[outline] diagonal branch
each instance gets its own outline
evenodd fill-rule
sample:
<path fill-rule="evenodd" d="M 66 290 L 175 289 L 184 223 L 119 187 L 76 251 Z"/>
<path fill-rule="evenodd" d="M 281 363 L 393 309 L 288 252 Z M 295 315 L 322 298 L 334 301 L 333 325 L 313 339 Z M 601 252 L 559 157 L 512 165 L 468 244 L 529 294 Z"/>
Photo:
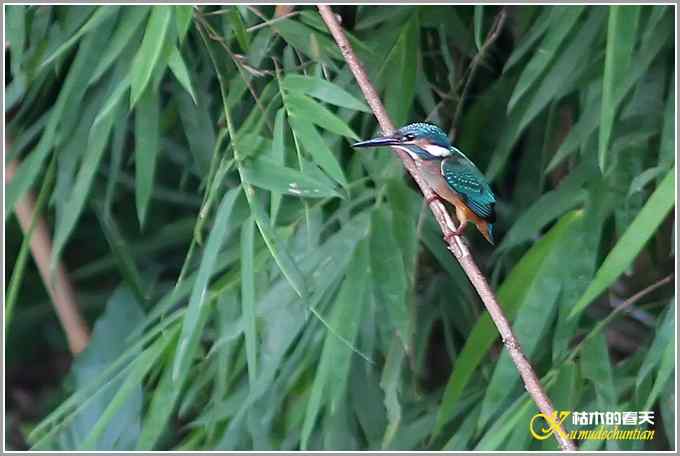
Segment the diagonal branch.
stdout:
<path fill-rule="evenodd" d="M 531 365 L 524 354 L 520 345 L 513 333 L 511 327 L 486 279 L 477 266 L 466 245 L 460 237 L 453 235 L 454 224 L 444 205 L 437 199 L 431 199 L 434 195 L 433 191 L 420 175 L 416 164 L 406 152 L 394 149 L 403 164 L 417 184 L 426 200 L 431 200 L 429 205 L 448 243 L 448 248 L 455 256 L 479 295 L 501 335 L 503 342 L 519 372 L 527 390 L 543 415 L 552 425 L 556 439 L 563 450 L 575 451 L 576 447 L 568 438 L 561 424 L 551 419 L 556 413 L 550 400 L 543 389 Z M 368 78 L 365 69 L 355 54 L 340 24 L 329 6 L 318 5 L 319 12 L 341 50 L 342 54 L 359 85 L 384 134 L 389 134 L 394 131 L 394 127 L 373 85 Z"/>

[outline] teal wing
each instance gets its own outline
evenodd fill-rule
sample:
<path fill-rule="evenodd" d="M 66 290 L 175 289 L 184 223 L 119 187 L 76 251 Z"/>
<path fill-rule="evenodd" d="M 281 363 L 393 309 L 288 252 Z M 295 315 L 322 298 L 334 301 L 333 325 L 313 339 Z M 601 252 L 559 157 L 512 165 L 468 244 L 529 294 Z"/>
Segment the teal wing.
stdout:
<path fill-rule="evenodd" d="M 474 164 L 461 153 L 444 160 L 441 165 L 441 171 L 443 176 L 451 189 L 455 191 L 463 200 L 468 207 L 478 216 L 482 219 L 490 223 L 494 223 L 496 218 L 495 209 L 496 198 L 485 177 Z"/>

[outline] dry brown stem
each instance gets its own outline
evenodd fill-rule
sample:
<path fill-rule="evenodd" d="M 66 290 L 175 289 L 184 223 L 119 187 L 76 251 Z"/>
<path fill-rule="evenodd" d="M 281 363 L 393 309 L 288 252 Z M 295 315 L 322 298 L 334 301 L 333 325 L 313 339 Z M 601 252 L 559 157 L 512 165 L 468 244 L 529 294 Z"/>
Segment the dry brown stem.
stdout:
<path fill-rule="evenodd" d="M 498 330 L 505 346 L 518 370 L 528 392 L 543 415 L 549 418 L 555 416 L 554 409 L 531 365 L 524 354 L 519 342 L 514 335 L 509 322 L 484 276 L 480 271 L 466 244 L 459 236 L 452 236 L 455 227 L 450 216 L 442 202 L 437 199 L 431 199 L 434 195 L 433 191 L 420 175 L 416 164 L 406 152 L 394 149 L 404 165 L 417 184 L 426 200 L 431 200 L 430 208 L 443 233 L 445 239 L 449 239 L 448 247 L 457 259 L 482 300 Z M 341 51 L 344 58 L 358 83 L 384 134 L 391 134 L 395 129 L 373 85 L 369 79 L 363 66 L 354 52 L 339 22 L 329 6 L 317 5 L 320 13 Z M 576 451 L 574 443 L 569 439 L 561 424 L 553 422 L 557 429 L 554 435 L 563 450 Z"/>

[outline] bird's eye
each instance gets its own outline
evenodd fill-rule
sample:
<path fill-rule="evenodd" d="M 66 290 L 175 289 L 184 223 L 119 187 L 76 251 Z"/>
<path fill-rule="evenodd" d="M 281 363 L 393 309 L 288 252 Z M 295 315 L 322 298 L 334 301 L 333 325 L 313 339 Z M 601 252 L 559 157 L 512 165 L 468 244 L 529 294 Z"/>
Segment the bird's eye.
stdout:
<path fill-rule="evenodd" d="M 411 133 L 404 135 L 404 139 L 407 141 L 413 141 L 415 139 L 415 135 Z"/>

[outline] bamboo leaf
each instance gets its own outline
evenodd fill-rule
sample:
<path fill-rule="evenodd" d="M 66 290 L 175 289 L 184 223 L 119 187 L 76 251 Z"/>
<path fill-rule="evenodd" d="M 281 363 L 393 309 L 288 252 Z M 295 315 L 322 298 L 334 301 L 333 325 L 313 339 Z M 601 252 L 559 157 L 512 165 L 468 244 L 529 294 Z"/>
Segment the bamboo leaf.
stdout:
<path fill-rule="evenodd" d="M 257 355 L 257 332 L 256 328 L 255 289 L 255 274 L 253 265 L 255 252 L 254 247 L 254 234 L 255 224 L 253 218 L 249 217 L 241 230 L 241 304 L 245 330 L 246 352 L 248 367 L 248 375 L 251 387 L 255 381 L 257 374 L 257 367 L 256 363 Z"/>
<path fill-rule="evenodd" d="M 285 109 L 281 108 L 277 112 L 275 119 L 271 155 L 274 162 L 278 165 L 285 166 L 285 134 L 284 130 L 285 114 Z M 282 197 L 281 193 L 273 192 L 271 196 L 270 211 L 270 217 L 272 222 L 275 226 L 281 203 Z"/>
<path fill-rule="evenodd" d="M 159 64 L 166 37 L 173 15 L 173 8 L 169 6 L 157 6 L 152 9 L 145 30 L 144 37 L 139 49 L 132 62 L 130 72 L 131 89 L 130 108 L 134 107 L 146 88 L 154 71 Z"/>
<path fill-rule="evenodd" d="M 92 34 L 85 37 L 79 47 L 75 58 L 70 68 L 56 102 L 49 115 L 49 119 L 39 142 L 30 154 L 21 164 L 6 189 L 7 191 L 5 203 L 8 209 L 5 213 L 6 220 L 13 212 L 17 201 L 31 186 L 42 168 L 42 165 L 59 138 L 57 133 L 63 119 L 64 113 L 68 107 L 77 105 L 82 101 L 92 69 L 95 67 L 99 54 L 99 48 L 107 38 L 103 32 L 102 34 Z M 58 131 L 63 135 L 71 132 Z"/>
<path fill-rule="evenodd" d="M 193 16 L 193 5 L 177 5 L 174 9 L 178 39 L 179 43 L 182 44 L 190 26 L 192 22 Z"/>
<path fill-rule="evenodd" d="M 314 100 L 301 93 L 293 92 L 289 92 L 286 98 L 287 106 L 291 117 L 300 119 L 301 121 L 313 123 L 323 128 L 339 135 L 347 136 L 358 140 L 359 138 L 346 123 L 345 121 Z"/>
<path fill-rule="evenodd" d="M 193 353 L 190 349 L 198 339 L 198 334 L 201 311 L 208 299 L 207 290 L 210 278 L 214 273 L 218 255 L 227 233 L 227 227 L 236 199 L 240 193 L 240 186 L 225 193 L 216 214 L 216 219 L 207 241 L 200 264 L 197 277 L 194 283 L 183 323 L 177 351 L 172 366 L 172 381 L 179 384 L 180 374 L 186 372 Z"/>
<path fill-rule="evenodd" d="M 411 341 L 411 336 L 406 296 L 408 284 L 403 257 L 392 231 L 389 211 L 383 207 L 374 210 L 372 214 L 370 246 L 371 250 L 371 268 L 374 279 L 373 286 L 376 300 L 385 310 L 391 321 L 391 329 L 396 331 L 405 347 L 410 347 Z"/>
<path fill-rule="evenodd" d="M 78 42 L 79 39 L 85 34 L 93 30 L 106 20 L 107 20 L 119 12 L 119 6 L 112 6 L 106 5 L 104 6 L 99 6 L 92 16 L 88 20 L 75 34 L 64 43 L 41 64 L 41 68 L 43 68 L 50 64 Z"/>
<path fill-rule="evenodd" d="M 249 49 L 250 41 L 249 33 L 247 32 L 240 13 L 236 6 L 230 6 L 228 14 L 228 18 L 236 36 L 238 42 L 242 50 L 246 53 Z"/>
<path fill-rule="evenodd" d="M 346 343 L 353 344 L 357 334 L 362 312 L 364 306 L 369 265 L 367 244 L 365 241 L 359 243 L 352 261 L 348 267 L 346 276 L 333 308 L 333 312 L 329 323 L 335 333 L 327 332 L 324 343 L 310 398 L 308 402 L 302 431 L 301 444 L 302 450 L 307 448 L 312 430 L 321 408 L 326 404 L 329 408 L 329 415 L 338 407 L 338 402 L 344 396 L 353 352 L 347 347 Z"/>
<path fill-rule="evenodd" d="M 318 77 L 298 75 L 299 74 L 289 73 L 282 80 L 284 89 L 290 92 L 307 94 L 324 102 L 349 109 L 367 112 L 371 112 L 370 108 L 363 101 L 358 99 L 334 83 Z"/>
<path fill-rule="evenodd" d="M 482 48 L 483 25 L 484 11 L 484 5 L 475 5 L 473 10 L 474 34 L 475 44 L 478 51 Z"/>
<path fill-rule="evenodd" d="M 100 78 L 114 63 L 120 56 L 125 48 L 132 42 L 135 35 L 139 30 L 144 20 L 149 13 L 150 8 L 145 5 L 140 5 L 132 8 L 123 8 L 121 12 L 119 21 L 113 34 L 110 39 L 107 47 L 88 84 L 92 84 L 100 79 Z"/>
<path fill-rule="evenodd" d="M 140 98 L 135 114 L 135 164 L 136 202 L 138 219 L 141 227 L 145 226 L 146 217 L 154 185 L 157 158 L 160 151 L 160 104 L 159 93 L 150 86 Z"/>
<path fill-rule="evenodd" d="M 609 253 L 598 270 L 594 279 L 583 295 L 574 306 L 570 315 L 571 319 L 578 315 L 599 295 L 608 288 L 621 273 L 627 268 L 654 233 L 674 205 L 674 173 L 672 169 L 662 181 L 614 247 Z"/>
<path fill-rule="evenodd" d="M 602 99 L 602 105 L 598 144 L 598 162 L 601 170 L 604 174 L 613 159 L 610 155 L 609 146 L 611 133 L 619 103 L 617 99 L 617 92 L 621 90 L 621 83 L 628 71 L 637 37 L 637 29 L 640 12 L 640 6 L 610 6 L 607 33 L 607 45 L 605 60 Z"/>
<path fill-rule="evenodd" d="M 244 180 L 255 186 L 281 194 L 285 194 L 311 198 L 341 197 L 335 189 L 333 183 L 318 170 L 314 171 L 315 164 L 309 163 L 305 169 L 305 174 L 292 168 L 280 166 L 276 162 L 265 157 L 259 158 L 245 162 L 242 167 Z"/>
<path fill-rule="evenodd" d="M 80 216 L 91 188 L 95 174 L 103 157 L 113 125 L 119 111 L 121 98 L 120 94 L 124 92 L 124 84 L 119 84 L 111 98 L 112 102 L 105 106 L 97 116 L 90 129 L 87 145 L 87 152 L 78 171 L 74 185 L 63 206 L 63 215 L 57 222 L 55 229 L 53 254 L 49 268 L 53 271 L 60 258 L 62 251 Z"/>
<path fill-rule="evenodd" d="M 348 185 L 343 171 L 337 159 L 323 138 L 312 124 L 308 121 L 293 117 L 290 117 L 289 121 L 294 132 L 298 137 L 304 147 L 318 165 L 331 177 L 337 182 L 344 186 Z"/>
<path fill-rule="evenodd" d="M 535 278 L 539 276 L 542 267 L 550 256 L 560 245 L 560 241 L 581 218 L 582 214 L 575 211 L 564 216 L 556 226 L 552 228 L 546 236 L 533 245 L 512 270 L 501 286 L 498 291 L 498 299 L 508 317 L 511 321 L 529 293 L 531 282 L 527 281 L 527 277 Z M 447 384 L 437 418 L 433 435 L 438 436 L 451 417 L 454 409 L 474 371 L 482 360 L 487 350 L 498 337 L 498 333 L 488 313 L 484 313 L 477 322 L 468 336 L 462 351 L 458 355 L 452 373 Z"/>
<path fill-rule="evenodd" d="M 551 16 L 551 22 L 550 27 L 551 33 L 545 36 L 539 48 L 522 72 L 516 85 L 507 107 L 508 112 L 512 110 L 518 102 L 528 90 L 540 77 L 556 55 L 558 50 L 565 39 L 576 23 L 581 14 L 584 12 L 585 8 L 581 6 L 556 6 L 554 15 Z"/>
<path fill-rule="evenodd" d="M 197 101 L 186 64 L 181 54 L 176 47 L 172 52 L 168 61 L 168 65 L 172 72 L 185 90 L 190 94 L 195 105 Z"/>

